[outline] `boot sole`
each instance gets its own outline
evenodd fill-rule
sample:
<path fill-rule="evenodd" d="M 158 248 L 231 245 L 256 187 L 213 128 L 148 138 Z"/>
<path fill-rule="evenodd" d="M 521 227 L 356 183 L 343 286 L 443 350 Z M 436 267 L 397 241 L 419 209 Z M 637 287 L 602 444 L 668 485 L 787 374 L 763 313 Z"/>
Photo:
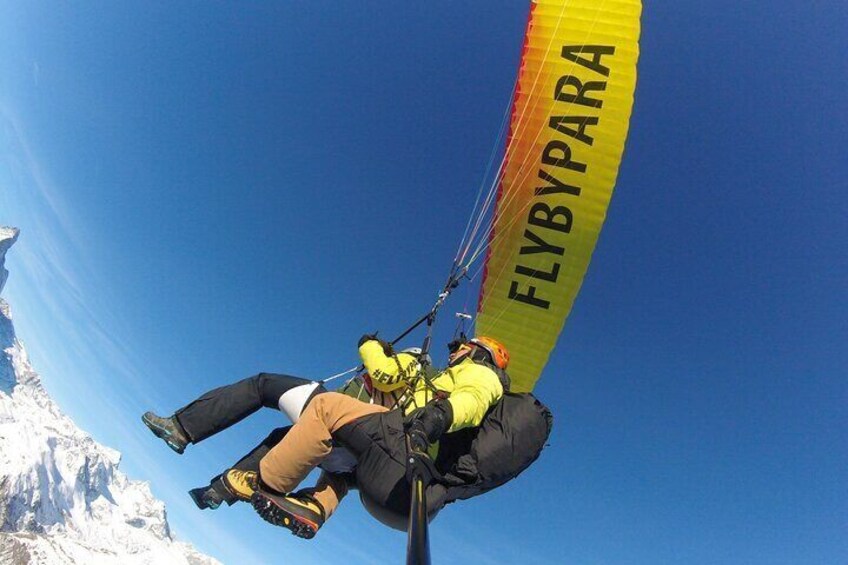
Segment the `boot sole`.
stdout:
<path fill-rule="evenodd" d="M 178 454 L 183 454 L 186 446 L 175 443 L 172 443 L 171 436 L 171 432 L 150 421 L 143 415 L 142 418 L 142 422 L 159 438 L 165 441 L 166 445 Z"/>
<path fill-rule="evenodd" d="M 319 528 L 318 524 L 295 514 L 279 506 L 271 499 L 257 492 L 252 497 L 251 502 L 257 513 L 266 521 L 276 526 L 283 527 L 290 530 L 295 536 L 307 539 L 313 538 Z"/>

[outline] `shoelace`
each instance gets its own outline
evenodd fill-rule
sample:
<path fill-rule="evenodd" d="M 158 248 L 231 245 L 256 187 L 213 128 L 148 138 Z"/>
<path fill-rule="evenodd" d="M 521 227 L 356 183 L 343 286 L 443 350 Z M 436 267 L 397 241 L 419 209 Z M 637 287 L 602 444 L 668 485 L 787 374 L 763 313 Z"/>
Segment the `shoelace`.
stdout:
<path fill-rule="evenodd" d="M 308 508 L 311 506 L 316 510 L 321 517 L 322 520 L 325 520 L 326 514 L 324 509 L 320 502 L 308 491 L 299 491 L 289 496 Z"/>

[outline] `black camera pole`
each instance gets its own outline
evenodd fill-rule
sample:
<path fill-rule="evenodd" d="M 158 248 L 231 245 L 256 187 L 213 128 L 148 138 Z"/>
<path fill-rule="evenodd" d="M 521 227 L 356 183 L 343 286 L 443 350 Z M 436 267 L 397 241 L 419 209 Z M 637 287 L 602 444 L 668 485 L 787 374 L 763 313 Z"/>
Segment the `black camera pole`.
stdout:
<path fill-rule="evenodd" d="M 432 478 L 432 464 L 427 453 L 423 452 L 410 450 L 407 465 L 411 472 L 411 499 L 408 528 L 407 565 L 430 565 L 431 561 L 429 542 L 429 534 L 426 492 L 426 488 Z M 427 334 L 422 345 L 422 350 L 420 358 L 423 364 L 427 364 L 432 338 L 432 327 L 439 309 L 467 272 L 467 268 L 458 271 L 454 268 L 445 286 L 430 312 L 416 323 L 413 328 L 427 321 Z M 421 374 L 427 373 L 422 367 Z M 412 328 L 401 336 L 405 336 Z"/>
<path fill-rule="evenodd" d="M 408 531 L 407 558 L 407 565 L 430 565 L 431 561 L 430 554 L 428 521 L 424 474 L 416 461 L 416 457 L 427 457 L 427 454 L 417 454 L 410 457 L 408 464 L 414 466 L 411 488 L 412 492 Z"/>

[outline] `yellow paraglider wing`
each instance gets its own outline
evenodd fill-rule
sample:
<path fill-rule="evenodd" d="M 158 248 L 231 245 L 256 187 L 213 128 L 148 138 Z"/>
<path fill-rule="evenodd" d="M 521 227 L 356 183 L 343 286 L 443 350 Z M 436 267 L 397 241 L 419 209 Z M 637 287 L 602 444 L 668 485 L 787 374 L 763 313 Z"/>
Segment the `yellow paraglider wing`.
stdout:
<path fill-rule="evenodd" d="M 516 88 L 502 180 L 494 216 L 476 324 L 478 335 L 489 335 L 505 343 L 511 354 L 509 371 L 514 392 L 532 390 L 545 365 L 581 285 L 606 214 L 619 167 L 628 128 L 636 80 L 641 0 L 538 0 L 532 3 Z"/>

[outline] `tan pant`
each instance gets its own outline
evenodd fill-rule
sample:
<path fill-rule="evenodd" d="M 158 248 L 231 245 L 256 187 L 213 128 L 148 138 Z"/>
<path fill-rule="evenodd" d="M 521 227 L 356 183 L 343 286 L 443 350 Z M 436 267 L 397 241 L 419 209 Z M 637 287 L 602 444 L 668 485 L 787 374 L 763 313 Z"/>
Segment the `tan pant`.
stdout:
<path fill-rule="evenodd" d="M 332 433 L 347 424 L 361 417 L 376 413 L 387 412 L 388 408 L 379 405 L 369 404 L 340 393 L 328 392 L 316 395 L 305 408 L 298 421 L 283 439 L 260 460 L 260 472 L 263 482 L 277 491 L 288 493 L 294 490 L 306 477 L 332 450 Z M 348 490 L 344 480 L 323 472 L 315 488 L 314 496 L 324 508 L 328 519 Z"/>

